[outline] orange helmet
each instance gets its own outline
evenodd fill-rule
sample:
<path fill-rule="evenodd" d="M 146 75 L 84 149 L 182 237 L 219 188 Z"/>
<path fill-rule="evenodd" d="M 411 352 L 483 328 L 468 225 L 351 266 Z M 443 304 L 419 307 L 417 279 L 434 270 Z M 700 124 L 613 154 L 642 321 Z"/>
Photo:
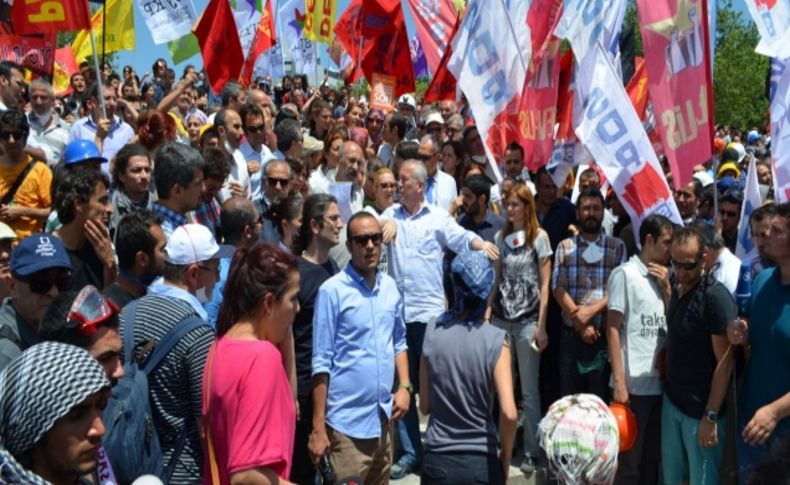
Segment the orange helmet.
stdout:
<path fill-rule="evenodd" d="M 620 439 L 619 452 L 624 452 L 630 450 L 636 440 L 637 434 L 637 423 L 635 415 L 626 404 L 614 402 L 609 407 L 617 422 Z"/>

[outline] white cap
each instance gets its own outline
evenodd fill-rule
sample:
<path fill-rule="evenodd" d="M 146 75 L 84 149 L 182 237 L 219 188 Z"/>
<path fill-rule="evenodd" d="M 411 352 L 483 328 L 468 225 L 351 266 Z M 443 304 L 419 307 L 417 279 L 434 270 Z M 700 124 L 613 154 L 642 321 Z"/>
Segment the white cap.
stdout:
<path fill-rule="evenodd" d="M 438 123 L 442 125 L 444 125 L 444 119 L 440 113 L 436 112 L 432 112 L 426 117 L 424 125 L 426 126 L 426 127 L 432 123 Z"/>
<path fill-rule="evenodd" d="M 417 107 L 416 104 L 415 98 L 410 94 L 404 94 L 398 98 L 398 104 L 406 104 L 410 106 L 414 109 L 416 110 Z"/>
<path fill-rule="evenodd" d="M 17 239 L 16 233 L 7 224 L 0 222 L 0 240 Z"/>
<path fill-rule="evenodd" d="M 700 171 L 693 174 L 693 178 L 697 180 L 701 183 L 704 188 L 714 183 L 713 177 L 706 171 Z"/>
<path fill-rule="evenodd" d="M 176 265 L 189 265 L 213 259 L 232 257 L 233 253 L 233 246 L 222 246 L 218 245 L 211 231 L 205 226 L 201 224 L 185 224 L 175 229 L 168 239 L 165 247 L 166 255 L 166 262 Z"/>

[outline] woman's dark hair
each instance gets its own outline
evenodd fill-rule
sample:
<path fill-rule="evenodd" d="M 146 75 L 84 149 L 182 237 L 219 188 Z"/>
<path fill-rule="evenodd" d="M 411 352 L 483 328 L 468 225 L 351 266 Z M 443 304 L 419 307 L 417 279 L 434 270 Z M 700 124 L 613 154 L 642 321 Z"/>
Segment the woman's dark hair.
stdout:
<path fill-rule="evenodd" d="M 271 220 L 281 238 L 284 236 L 282 226 L 282 221 L 290 221 L 299 217 L 302 212 L 304 201 L 300 194 L 291 194 L 270 205 L 267 210 L 266 217 Z"/>
<path fill-rule="evenodd" d="M 241 246 L 237 248 L 231 263 L 230 270 L 223 294 L 223 300 L 217 319 L 217 336 L 222 336 L 237 322 L 256 313 L 263 301 L 266 294 L 271 293 L 279 300 L 288 288 L 292 273 L 299 271 L 295 257 L 269 242 L 259 242 L 250 247 Z"/>
<path fill-rule="evenodd" d="M 293 246 L 293 254 L 300 255 L 309 245 L 312 240 L 313 236 L 310 225 L 310 221 L 317 220 L 321 226 L 324 222 L 324 216 L 330 205 L 338 202 L 334 196 L 326 194 L 312 194 L 304 201 L 302 212 L 302 224 Z"/>

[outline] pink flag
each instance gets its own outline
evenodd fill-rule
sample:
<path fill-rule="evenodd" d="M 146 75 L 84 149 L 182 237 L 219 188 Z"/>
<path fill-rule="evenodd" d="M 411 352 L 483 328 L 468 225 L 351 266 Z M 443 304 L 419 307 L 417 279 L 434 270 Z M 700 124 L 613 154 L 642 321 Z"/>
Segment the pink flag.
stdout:
<path fill-rule="evenodd" d="M 692 178 L 694 166 L 705 162 L 712 157 L 713 125 L 712 83 L 706 4 L 703 0 L 637 0 L 640 18 L 640 24 L 648 73 L 648 87 L 664 149 L 671 167 L 675 186 L 680 186 L 689 182 Z"/>
<path fill-rule="evenodd" d="M 445 50 L 451 40 L 451 35 L 457 19 L 457 13 L 453 4 L 452 0 L 408 0 L 408 5 L 417 28 L 417 33 L 425 55 L 429 70 L 432 75 L 436 73 Z"/>
<path fill-rule="evenodd" d="M 519 119 L 518 140 L 524 150 L 526 167 L 533 171 L 547 164 L 552 155 L 554 128 L 557 112 L 558 86 L 561 60 L 558 41 L 555 49 L 543 56 L 538 68 L 530 71 L 530 76 L 524 86 L 521 101 Z"/>

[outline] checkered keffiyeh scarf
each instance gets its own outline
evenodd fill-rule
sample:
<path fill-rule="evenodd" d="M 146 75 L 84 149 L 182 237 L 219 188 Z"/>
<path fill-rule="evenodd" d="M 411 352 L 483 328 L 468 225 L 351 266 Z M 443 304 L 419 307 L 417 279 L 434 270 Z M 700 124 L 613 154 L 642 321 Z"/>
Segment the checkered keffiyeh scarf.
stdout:
<path fill-rule="evenodd" d="M 555 402 L 540 423 L 538 433 L 540 444 L 546 453 L 551 468 L 560 481 L 569 485 L 586 484 L 607 484 L 613 481 L 616 469 L 619 446 L 619 433 L 616 420 L 607 406 L 600 398 L 591 394 L 577 394 L 567 396 Z"/>
<path fill-rule="evenodd" d="M 19 464 L 9 452 L 4 448 L 0 447 L 0 483 L 5 484 L 18 484 L 41 485 L 51 485 L 49 482 L 27 470 Z"/>
<path fill-rule="evenodd" d="M 87 351 L 71 345 L 54 342 L 45 342 L 29 348 L 11 362 L 0 374 L 0 444 L 14 456 L 19 456 L 27 451 L 51 429 L 57 420 L 63 417 L 74 407 L 92 395 L 111 385 L 102 367 Z"/>

